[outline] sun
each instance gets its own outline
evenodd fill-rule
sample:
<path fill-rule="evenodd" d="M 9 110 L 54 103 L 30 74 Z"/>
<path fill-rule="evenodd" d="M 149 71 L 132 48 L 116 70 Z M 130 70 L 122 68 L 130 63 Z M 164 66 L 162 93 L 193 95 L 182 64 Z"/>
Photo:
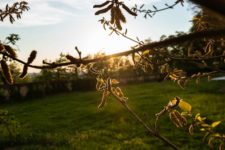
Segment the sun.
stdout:
<path fill-rule="evenodd" d="M 130 47 L 134 45 L 134 43 L 120 36 L 114 34 L 110 36 L 108 32 L 101 29 L 102 30 L 99 30 L 95 29 L 97 30 L 92 30 L 92 33 L 87 37 L 86 38 L 85 43 L 82 43 L 82 40 L 80 44 L 86 48 L 88 49 L 84 51 L 87 54 L 94 54 L 100 51 L 105 53 L 108 54 L 112 54 L 124 51 L 130 49 Z"/>

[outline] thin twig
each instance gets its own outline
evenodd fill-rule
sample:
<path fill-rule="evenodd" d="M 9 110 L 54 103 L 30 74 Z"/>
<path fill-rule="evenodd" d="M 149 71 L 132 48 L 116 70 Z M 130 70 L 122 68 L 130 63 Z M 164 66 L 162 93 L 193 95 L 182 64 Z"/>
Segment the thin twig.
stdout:
<path fill-rule="evenodd" d="M 225 17 L 225 1 L 223 0 L 189 0 L 195 3 L 196 4 L 198 4 L 207 8 L 219 14 L 224 17 Z"/>
<path fill-rule="evenodd" d="M 132 110 L 126 102 L 111 91 L 112 94 L 124 107 L 139 123 L 141 123 L 148 132 L 151 135 L 156 137 L 161 140 L 169 146 L 175 150 L 179 150 L 179 148 L 174 144 L 166 138 L 161 135 L 160 134 L 160 133 L 155 130 L 147 125 L 138 115 L 134 110 Z"/>
<path fill-rule="evenodd" d="M 151 17 L 155 15 L 155 13 L 163 11 L 170 9 L 173 9 L 178 3 L 179 5 L 179 0 L 174 3 L 175 4 L 168 5 L 165 7 L 158 9 L 153 10 L 147 9 L 148 10 L 140 8 L 139 9 L 136 7 L 133 8 L 134 10 L 140 13 L 145 13 L 144 17 L 147 18 L 147 16 L 150 16 Z"/>

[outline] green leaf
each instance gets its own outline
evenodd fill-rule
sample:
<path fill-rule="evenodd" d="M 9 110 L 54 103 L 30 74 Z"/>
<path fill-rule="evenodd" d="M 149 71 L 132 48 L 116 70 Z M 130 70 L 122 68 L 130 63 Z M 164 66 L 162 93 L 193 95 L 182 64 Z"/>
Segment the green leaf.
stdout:
<path fill-rule="evenodd" d="M 210 136 L 212 137 L 220 137 L 222 136 L 218 133 L 215 133 Z"/>
<path fill-rule="evenodd" d="M 213 128 L 214 128 L 220 124 L 222 122 L 220 121 L 216 121 L 212 123 L 211 126 Z"/>
<path fill-rule="evenodd" d="M 111 80 L 112 84 L 118 84 L 120 82 L 118 80 L 114 79 Z"/>
<path fill-rule="evenodd" d="M 191 111 L 192 107 L 191 105 L 183 100 L 181 100 L 178 106 L 184 111 L 189 112 Z"/>
<path fill-rule="evenodd" d="M 149 50 L 145 50 L 143 53 L 143 55 L 148 55 L 150 51 Z"/>
<path fill-rule="evenodd" d="M 202 123 L 201 126 L 205 128 L 207 128 L 211 126 L 205 123 Z"/>
<path fill-rule="evenodd" d="M 206 131 L 205 128 L 201 128 L 200 131 Z"/>

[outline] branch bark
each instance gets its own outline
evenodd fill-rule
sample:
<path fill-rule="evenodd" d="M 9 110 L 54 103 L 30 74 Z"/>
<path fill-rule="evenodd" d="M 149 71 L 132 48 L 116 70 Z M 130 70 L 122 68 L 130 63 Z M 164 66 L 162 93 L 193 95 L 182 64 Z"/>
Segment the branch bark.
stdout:
<path fill-rule="evenodd" d="M 224 18 L 225 16 L 225 1 L 223 0 L 189 0 L 192 2 L 196 4 L 198 4 L 207 8 L 223 16 Z"/>
<path fill-rule="evenodd" d="M 86 65 L 90 63 L 107 60 L 113 57 L 126 56 L 137 52 L 144 51 L 149 49 L 160 48 L 178 44 L 185 42 L 190 42 L 199 39 L 214 38 L 225 37 L 225 28 L 223 29 L 218 29 L 205 31 L 201 31 L 187 34 L 176 37 L 166 39 L 162 41 L 153 42 L 139 46 L 139 47 L 129 50 L 118 53 L 113 54 L 104 56 L 102 57 L 91 59 L 78 59 L 75 61 L 62 63 L 56 64 L 58 63 L 53 63 L 46 65 L 39 66 L 35 65 L 28 64 L 25 62 L 17 58 L 14 58 L 7 54 L 3 52 L 0 52 L 0 54 L 4 55 L 20 63 L 28 66 L 32 68 L 41 69 L 50 69 L 65 66 L 71 65 L 73 64 L 78 65 L 82 64 Z M 214 56 L 212 57 L 216 57 L 218 56 Z M 210 59 L 209 57 L 206 59 Z"/>

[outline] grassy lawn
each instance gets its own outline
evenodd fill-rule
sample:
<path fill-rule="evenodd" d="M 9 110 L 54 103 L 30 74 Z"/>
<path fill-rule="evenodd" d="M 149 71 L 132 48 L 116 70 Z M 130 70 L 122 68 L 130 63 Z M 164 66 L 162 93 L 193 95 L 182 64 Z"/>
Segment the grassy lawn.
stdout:
<path fill-rule="evenodd" d="M 111 150 L 118 149 L 134 149 L 138 150 L 147 149 L 169 149 L 162 142 L 155 138 L 148 135 L 143 127 L 139 124 L 121 107 L 119 103 L 110 98 L 106 106 L 101 111 L 96 108 L 101 97 L 101 93 L 94 92 L 77 92 L 64 94 L 60 94 L 40 99 L 30 101 L 1 105 L 0 108 L 5 108 L 21 123 L 20 133 L 17 137 L 12 138 L 4 134 L 0 134 L 0 149 L 4 148 L 15 149 L 71 149 L 93 150 L 98 149 L 107 149 Z M 149 123 L 154 123 L 154 114 L 160 111 L 173 97 L 178 96 L 189 102 L 193 107 L 193 113 L 199 112 L 204 116 L 213 120 L 224 120 L 225 116 L 225 82 L 215 82 L 203 83 L 196 85 L 192 83 L 184 90 L 180 89 L 177 85 L 171 82 L 149 83 L 137 84 L 122 86 L 121 87 L 129 98 L 128 104 L 145 120 Z M 185 150 L 198 149 L 209 149 L 206 143 L 205 145 L 201 138 L 204 135 L 196 133 L 194 136 L 189 136 L 188 132 L 183 129 L 177 129 L 169 119 L 168 114 L 159 121 L 161 133 L 180 147 Z M 221 125 L 220 132 L 225 133 L 224 121 Z"/>

